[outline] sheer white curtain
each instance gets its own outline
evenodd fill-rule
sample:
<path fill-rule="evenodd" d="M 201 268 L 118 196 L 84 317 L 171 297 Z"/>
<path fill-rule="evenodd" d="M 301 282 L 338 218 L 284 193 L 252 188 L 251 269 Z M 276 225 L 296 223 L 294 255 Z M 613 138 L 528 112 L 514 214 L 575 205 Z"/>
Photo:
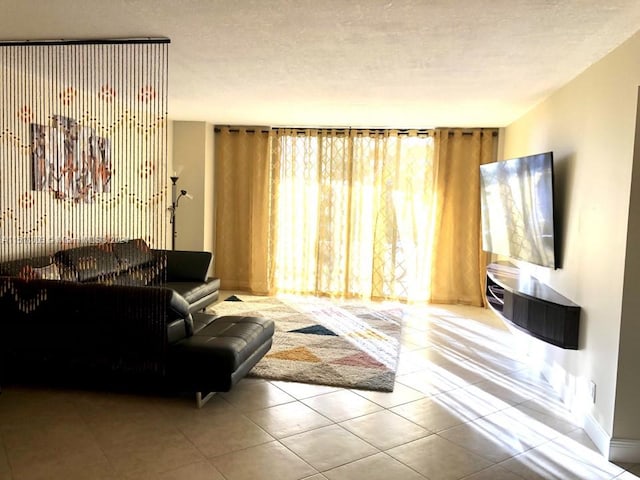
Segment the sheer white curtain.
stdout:
<path fill-rule="evenodd" d="M 434 146 L 432 133 L 423 131 L 365 130 L 275 129 L 272 156 L 274 187 L 272 200 L 274 204 L 275 287 L 277 291 L 319 295 L 401 299 L 409 301 L 425 301 L 429 296 L 432 208 L 434 191 L 433 162 Z"/>

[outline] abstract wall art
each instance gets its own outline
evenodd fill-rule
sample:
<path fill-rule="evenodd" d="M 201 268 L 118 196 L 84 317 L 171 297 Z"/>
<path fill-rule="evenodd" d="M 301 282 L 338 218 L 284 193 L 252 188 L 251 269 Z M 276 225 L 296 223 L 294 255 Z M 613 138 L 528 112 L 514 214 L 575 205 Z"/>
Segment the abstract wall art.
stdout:
<path fill-rule="evenodd" d="M 59 115 L 53 115 L 53 124 L 49 126 L 32 123 L 30 135 L 31 145 L 33 191 L 52 191 L 57 199 L 70 199 L 76 202 L 91 203 L 96 195 L 110 191 L 112 172 L 110 150 L 110 142 L 108 138 L 98 136 L 93 129 L 80 126 L 77 120 Z"/>

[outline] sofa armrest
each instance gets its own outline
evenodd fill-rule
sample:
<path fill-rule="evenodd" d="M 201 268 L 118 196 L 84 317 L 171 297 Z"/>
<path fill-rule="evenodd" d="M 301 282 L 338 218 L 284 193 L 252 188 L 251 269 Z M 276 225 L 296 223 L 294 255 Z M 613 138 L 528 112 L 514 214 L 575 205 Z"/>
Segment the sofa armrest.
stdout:
<path fill-rule="evenodd" d="M 179 282 L 183 281 L 192 282 L 205 282 L 208 276 L 208 272 L 212 259 L 212 253 L 207 251 L 192 251 L 170 250 L 157 250 L 155 254 L 166 257 L 166 282 Z"/>

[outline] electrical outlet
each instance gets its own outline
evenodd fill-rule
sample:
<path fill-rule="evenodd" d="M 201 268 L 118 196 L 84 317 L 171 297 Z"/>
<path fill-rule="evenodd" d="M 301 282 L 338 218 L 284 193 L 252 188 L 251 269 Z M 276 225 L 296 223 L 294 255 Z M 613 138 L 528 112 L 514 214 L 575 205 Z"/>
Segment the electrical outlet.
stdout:
<path fill-rule="evenodd" d="M 596 398 L 596 386 L 595 382 L 591 381 L 590 380 L 589 387 L 591 402 L 595 404 Z"/>

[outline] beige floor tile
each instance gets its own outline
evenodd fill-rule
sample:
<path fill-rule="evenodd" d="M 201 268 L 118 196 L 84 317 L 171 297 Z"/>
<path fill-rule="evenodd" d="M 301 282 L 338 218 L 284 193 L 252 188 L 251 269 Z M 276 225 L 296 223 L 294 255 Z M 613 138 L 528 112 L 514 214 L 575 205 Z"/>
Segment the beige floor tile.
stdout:
<path fill-rule="evenodd" d="M 623 469 L 607 461 L 601 456 L 585 455 L 577 459 L 572 451 L 574 447 L 569 441 L 564 448 L 556 442 L 547 442 L 547 443 L 500 463 L 500 466 L 528 480 L 595 480 L 612 479 L 624 473 Z"/>
<path fill-rule="evenodd" d="M 520 358 L 510 344 L 503 344 L 492 339 L 490 334 L 482 338 L 482 343 L 471 348 L 470 359 L 474 361 L 477 365 L 481 365 L 483 369 L 497 373 L 507 373 L 520 370 L 526 367 L 525 358 Z"/>
<path fill-rule="evenodd" d="M 415 336 L 419 336 L 420 338 L 427 337 L 432 327 L 433 317 L 430 317 L 428 313 L 416 311 L 411 308 L 410 309 L 406 309 L 402 319 L 402 329 L 401 336 L 403 339 L 407 339 L 413 343 L 410 339 Z"/>
<path fill-rule="evenodd" d="M 500 442 L 504 445 L 513 445 L 517 448 L 521 448 L 527 450 L 538 446 L 559 435 L 559 433 L 542 424 L 537 420 L 529 417 L 521 411 L 512 407 L 479 419 L 475 422 L 485 430 L 491 432 L 495 435 L 500 437 Z"/>
<path fill-rule="evenodd" d="M 575 430 L 564 435 L 553 441 L 563 444 L 569 442 L 573 444 L 578 458 L 581 454 L 590 455 L 588 456 L 595 455 L 601 456 L 599 450 L 585 431 L 581 428 L 576 428 Z M 632 467 L 633 463 L 628 466 Z"/>
<path fill-rule="evenodd" d="M 195 399 L 195 395 L 165 398 L 159 403 L 158 407 L 173 425 L 188 424 L 194 421 L 198 421 L 203 418 L 218 416 L 226 416 L 233 413 L 237 413 L 237 408 L 233 406 L 225 399 L 220 394 L 216 394 L 208 400 L 206 404 L 201 408 L 197 408 Z"/>
<path fill-rule="evenodd" d="M 207 461 L 200 461 L 162 473 L 147 473 L 140 475 L 127 476 L 127 480 L 225 480 L 224 476 L 212 465 Z"/>
<path fill-rule="evenodd" d="M 2 478 L 2 476 L 8 476 L 10 473 L 10 468 L 3 443 L 0 436 L 0 478 Z"/>
<path fill-rule="evenodd" d="M 537 398 L 529 399 L 518 404 L 518 408 L 524 407 L 530 410 L 538 412 L 545 415 L 545 418 L 550 417 L 554 419 L 560 420 L 564 423 L 569 423 L 575 427 L 579 426 L 579 422 L 575 419 L 573 414 L 568 410 L 566 406 L 556 399 L 547 397 L 548 398 Z"/>
<path fill-rule="evenodd" d="M 243 379 L 229 392 L 219 394 L 232 405 L 243 412 L 261 409 L 277 405 L 291 402 L 296 400 L 295 398 L 271 383 L 266 381 L 252 381 L 249 379 Z"/>
<path fill-rule="evenodd" d="M 57 468 L 70 469 L 104 463 L 107 459 L 87 426 L 81 424 L 59 422 L 55 424 L 43 425 L 37 428 L 27 427 L 20 430 L 16 429 L 3 432 L 2 437 L 7 459 L 11 467 L 14 477 L 18 477 L 26 472 L 33 472 L 35 468 L 44 470 Z"/>
<path fill-rule="evenodd" d="M 85 460 L 66 456 L 53 463 L 36 463 L 15 468 L 12 479 L 17 480 L 125 480 L 125 477 L 118 473 L 115 469 L 108 461 L 104 460 L 97 463 L 88 464 Z"/>
<path fill-rule="evenodd" d="M 106 419 L 120 419 L 124 421 L 133 420 L 147 420 L 151 422 L 163 422 L 166 418 L 159 406 L 159 397 L 148 395 L 140 395 L 111 392 L 96 392 L 90 391 L 84 392 L 80 391 L 73 397 L 68 400 L 73 403 L 75 411 L 88 423 L 100 422 Z"/>
<path fill-rule="evenodd" d="M 112 419 L 106 417 L 88 426 L 101 448 L 108 448 L 115 447 L 121 444 L 134 442 L 140 444 L 154 441 L 159 436 L 165 434 L 179 433 L 177 427 L 172 426 L 162 423 L 156 423 L 148 419 L 132 419 L 128 420 L 120 419 L 116 417 Z"/>
<path fill-rule="evenodd" d="M 478 417 L 474 414 L 471 416 L 469 411 L 465 410 L 460 411 L 456 410 L 455 406 L 440 396 L 436 396 L 422 399 L 395 407 L 389 409 L 393 412 L 411 421 L 432 432 L 437 432 L 466 422 Z"/>
<path fill-rule="evenodd" d="M 640 464 L 614 464 L 606 461 L 582 429 L 576 427 L 553 388 L 513 350 L 510 332 L 489 312 L 471 307 L 428 306 L 413 309 L 404 317 L 401 366 L 393 392 L 377 392 L 250 378 L 243 379 L 232 391 L 214 396 L 202 409 L 195 408 L 195 399 L 190 395 L 161 396 L 48 388 L 5 387 L 0 396 L 0 480 L 205 480 L 230 480 L 248 477 L 326 479 L 420 479 L 418 471 L 431 480 L 461 478 L 468 480 L 574 479 L 604 479 L 629 480 L 640 478 Z M 225 474 L 211 463 L 226 469 Z M 260 467 L 252 464 L 258 458 Z"/>
<path fill-rule="evenodd" d="M 147 473 L 162 473 L 204 460 L 202 453 L 180 432 L 173 433 L 163 433 L 154 438 L 142 443 L 135 441 L 124 443 L 103 448 L 105 454 L 117 471 L 125 475 L 139 475 Z"/>
<path fill-rule="evenodd" d="M 636 476 L 640 475 L 640 464 L 636 463 L 631 463 L 615 461 L 613 463 L 626 471 L 627 471 L 627 473 L 636 475 Z"/>
<path fill-rule="evenodd" d="M 578 426 L 573 422 L 571 415 L 567 414 L 564 418 L 558 415 L 548 415 L 537 410 L 532 409 L 523 404 L 519 404 L 503 411 L 506 415 L 519 420 L 521 424 L 525 425 L 534 431 L 548 439 L 553 439 L 557 437 L 574 431 Z"/>
<path fill-rule="evenodd" d="M 489 395 L 511 406 L 524 402 L 530 398 L 529 394 L 526 389 L 521 386 L 516 382 L 512 381 L 508 376 L 502 374 L 498 374 L 486 380 L 476 383 L 474 386 Z"/>
<path fill-rule="evenodd" d="M 278 442 L 272 442 L 266 444 L 227 454 L 211 459 L 212 464 L 222 473 L 227 480 L 269 480 L 273 479 L 284 480 L 296 480 L 318 473 L 311 466 Z"/>
<path fill-rule="evenodd" d="M 224 418 L 219 418 L 215 421 L 197 422 L 180 428 L 185 436 L 207 457 L 212 457 L 270 442 L 274 440 L 272 436 L 243 415 L 237 413 Z"/>
<path fill-rule="evenodd" d="M 431 480 L 457 480 L 489 467 L 492 463 L 460 447 L 437 435 L 432 435 L 392 449 L 386 453 L 425 476 Z"/>
<path fill-rule="evenodd" d="M 558 404 L 562 403 L 560 396 L 553 389 L 549 383 L 544 378 L 541 373 L 528 368 L 503 374 L 525 394 L 528 400 L 538 399 L 546 403 L 552 402 Z"/>
<path fill-rule="evenodd" d="M 463 388 L 449 391 L 434 397 L 433 398 L 443 405 L 462 414 L 466 418 L 473 419 L 488 415 L 512 407 L 512 405 L 497 398 L 479 388 L 475 385 L 470 385 Z"/>
<path fill-rule="evenodd" d="M 340 423 L 340 425 L 377 448 L 381 450 L 386 450 L 399 445 L 413 441 L 431 434 L 431 432 L 404 418 L 388 410 L 384 410 L 363 416 Z"/>
<path fill-rule="evenodd" d="M 279 438 L 290 436 L 334 423 L 333 422 L 309 407 L 299 402 L 294 402 L 272 407 L 266 409 L 249 412 L 245 415 L 274 437 Z"/>
<path fill-rule="evenodd" d="M 420 399 L 425 397 L 424 394 L 402 384 L 396 383 L 392 392 L 386 392 L 362 390 L 353 390 L 351 391 L 385 408 L 389 408 Z"/>
<path fill-rule="evenodd" d="M 551 442 L 540 447 L 540 450 L 545 451 L 547 456 L 551 456 L 552 453 L 560 456 L 566 464 L 571 465 L 579 464 L 585 470 L 585 474 L 594 476 L 594 474 L 600 472 L 603 476 L 610 475 L 619 475 L 623 473 L 624 468 L 606 460 L 596 447 L 583 429 L 579 428 L 565 435 L 558 437 Z"/>
<path fill-rule="evenodd" d="M 438 432 L 438 435 L 492 462 L 497 463 L 524 452 L 530 448 L 530 447 L 522 443 L 519 438 L 510 431 L 506 431 L 500 428 L 481 417 L 475 421 L 456 426 L 456 427 Z"/>
<path fill-rule="evenodd" d="M 73 424 L 84 425 L 84 420 L 77 412 L 73 404 L 61 393 L 57 390 L 28 388 L 24 387 L 4 388 L 0 396 L 1 400 L 0 417 L 0 434 L 12 429 L 35 428 L 53 426 L 61 424 Z"/>
<path fill-rule="evenodd" d="M 452 365 L 452 358 L 440 349 L 436 347 L 430 347 L 417 350 L 405 351 L 400 352 L 397 373 L 399 376 L 422 371 L 436 365 Z"/>
<path fill-rule="evenodd" d="M 339 422 L 378 411 L 383 409 L 379 405 L 360 396 L 348 390 L 339 390 L 337 391 L 313 397 L 302 400 L 303 403 L 335 422 Z"/>
<path fill-rule="evenodd" d="M 407 351 L 418 350 L 430 347 L 434 345 L 430 337 L 425 331 L 419 330 L 410 326 L 402 325 L 401 340 L 402 351 Z"/>
<path fill-rule="evenodd" d="M 470 323 L 468 318 L 461 318 L 454 316 L 439 315 L 433 318 L 431 322 L 431 326 L 427 332 L 434 345 L 451 352 L 465 353 L 469 352 L 470 346 L 473 346 L 472 335 L 468 329 Z"/>
<path fill-rule="evenodd" d="M 410 342 L 410 341 L 405 339 L 401 339 L 400 352 L 408 352 L 416 350 L 420 350 L 427 347 L 431 346 L 431 342 L 429 340 L 428 343 L 430 344 L 426 344 L 425 345 L 426 341 L 419 344 L 415 344 Z"/>
<path fill-rule="evenodd" d="M 332 425 L 282 439 L 282 443 L 319 471 L 322 472 L 379 452 L 380 451 L 338 425 Z"/>
<path fill-rule="evenodd" d="M 506 327 L 505 322 L 495 315 L 492 311 L 488 309 L 465 305 L 440 305 L 438 306 L 432 305 L 432 314 L 446 320 L 452 324 L 462 324 L 465 328 L 469 328 L 467 324 L 467 319 L 477 319 L 482 322 L 481 326 L 483 331 L 489 328 L 497 334 L 501 332 L 505 335 L 509 335 L 509 329 Z"/>
<path fill-rule="evenodd" d="M 524 480 L 523 478 L 515 473 L 505 469 L 497 465 L 495 465 L 476 473 L 464 478 L 464 480 Z"/>
<path fill-rule="evenodd" d="M 171 415 L 168 423 L 170 427 L 181 431 L 189 428 L 193 426 L 206 425 L 213 425 L 217 424 L 221 421 L 234 417 L 238 418 L 243 417 L 243 413 L 233 407 L 229 406 L 230 410 L 209 409 L 207 403 L 200 409 L 189 406 L 181 413 L 177 411 Z"/>
<path fill-rule="evenodd" d="M 336 468 L 325 472 L 324 475 L 330 480 L 416 480 L 426 480 L 424 477 L 391 457 L 383 453 L 379 453 Z"/>
<path fill-rule="evenodd" d="M 422 393 L 426 396 L 430 396 L 439 394 L 466 386 L 468 383 L 456 375 L 445 368 L 437 365 L 429 367 L 427 370 L 423 370 L 403 375 L 396 376 L 396 382 L 416 390 Z"/>
<path fill-rule="evenodd" d="M 148 439 L 154 440 L 158 435 L 177 433 L 177 428 L 174 422 L 174 418 L 166 414 L 159 406 L 158 398 L 151 396 L 143 396 L 109 393 L 102 395 L 95 392 L 79 393 L 79 397 L 73 402 L 78 411 L 85 420 L 100 446 L 106 448 L 124 443 L 133 442 L 145 443 Z"/>
<path fill-rule="evenodd" d="M 478 383 L 491 378 L 496 374 L 491 370 L 478 365 L 466 358 L 456 362 L 452 365 L 445 366 L 448 375 L 456 379 L 456 383 L 464 387 Z"/>
<path fill-rule="evenodd" d="M 321 385 L 309 384 L 293 382 L 277 381 L 272 381 L 270 382 L 296 399 L 303 399 L 332 392 L 339 390 L 337 387 Z"/>
<path fill-rule="evenodd" d="M 636 476 L 633 472 L 626 471 L 624 472 L 618 476 L 616 476 L 614 480 L 636 480 L 640 477 Z"/>

